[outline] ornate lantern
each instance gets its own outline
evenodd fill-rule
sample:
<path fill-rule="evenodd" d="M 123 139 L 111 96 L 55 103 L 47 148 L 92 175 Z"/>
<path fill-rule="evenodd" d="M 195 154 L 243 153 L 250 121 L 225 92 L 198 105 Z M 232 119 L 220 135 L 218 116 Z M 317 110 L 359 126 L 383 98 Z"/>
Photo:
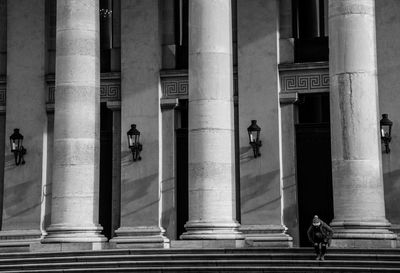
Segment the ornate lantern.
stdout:
<path fill-rule="evenodd" d="M 10 137 L 10 142 L 11 152 L 14 153 L 15 161 L 16 165 L 25 164 L 24 157 L 23 157 L 26 153 L 26 149 L 24 148 L 22 144 L 23 142 L 23 135 L 21 135 L 18 128 L 16 128 L 15 127 L 14 132 Z"/>
<path fill-rule="evenodd" d="M 388 119 L 388 114 L 382 114 L 382 118 L 380 121 L 380 127 L 381 141 L 384 143 L 385 147 L 385 151 L 386 153 L 390 153 L 389 143 L 391 142 L 391 131 L 393 123 L 392 121 Z"/>
<path fill-rule="evenodd" d="M 254 156 L 256 158 L 262 155 L 259 150 L 259 149 L 262 145 L 262 144 L 259 138 L 260 138 L 260 133 L 261 129 L 257 124 L 257 120 L 253 120 L 252 119 L 251 124 L 247 129 L 249 138 L 249 142 L 253 150 Z"/>
<path fill-rule="evenodd" d="M 136 128 L 136 124 L 132 124 L 131 127 L 131 129 L 127 132 L 128 144 L 130 150 L 131 150 L 133 158 L 133 161 L 141 160 L 140 153 L 142 150 L 142 144 L 139 142 L 140 138 L 140 133 Z"/>

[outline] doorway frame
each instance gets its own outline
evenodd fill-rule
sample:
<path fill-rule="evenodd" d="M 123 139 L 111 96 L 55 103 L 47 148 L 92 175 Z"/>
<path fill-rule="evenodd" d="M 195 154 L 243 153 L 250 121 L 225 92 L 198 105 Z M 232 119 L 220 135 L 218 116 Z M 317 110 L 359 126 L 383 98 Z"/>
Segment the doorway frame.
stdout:
<path fill-rule="evenodd" d="M 297 102 L 300 94 L 319 93 L 329 93 L 329 62 L 310 62 L 308 63 L 286 63 L 278 65 L 279 75 L 280 131 L 281 143 L 281 182 L 283 201 L 283 223 L 288 228 L 287 232 L 293 239 L 293 246 L 300 247 L 298 219 L 297 176 L 296 136 L 295 125 L 298 121 L 297 108 Z"/>

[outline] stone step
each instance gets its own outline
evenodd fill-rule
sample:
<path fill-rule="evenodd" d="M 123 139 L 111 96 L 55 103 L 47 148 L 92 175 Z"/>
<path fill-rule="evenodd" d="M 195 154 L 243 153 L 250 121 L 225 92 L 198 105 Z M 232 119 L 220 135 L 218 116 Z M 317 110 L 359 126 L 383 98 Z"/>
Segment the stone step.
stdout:
<path fill-rule="evenodd" d="M 156 255 L 167 254 L 189 254 L 187 253 L 196 254 L 217 254 L 221 253 L 228 254 L 237 254 L 242 253 L 261 254 L 272 253 L 277 254 L 281 253 L 288 254 L 296 254 L 300 253 L 307 254 L 313 253 L 313 248 L 258 248 L 226 249 L 222 248 L 220 249 L 128 249 L 113 249 L 94 251 L 77 251 L 55 252 L 43 252 L 29 253 L 25 252 L 17 253 L 0 253 L 0 260 L 15 257 L 21 258 L 40 257 L 58 257 L 75 256 L 122 255 L 133 255 L 137 254 L 142 255 L 148 255 L 152 254 Z M 362 254 L 383 255 L 381 254 L 390 255 L 400 255 L 400 248 L 396 249 L 348 249 L 328 248 L 328 254 Z"/>
<path fill-rule="evenodd" d="M 313 248 L 288 248 L 266 249 L 259 248 L 257 249 L 150 249 L 118 250 L 30 253 L 16 253 L 0 254 L 0 272 L 298 272 L 400 272 L 400 249 L 383 249 L 379 250 L 373 249 L 329 249 L 326 262 L 314 261 Z"/>
<path fill-rule="evenodd" d="M 85 262 L 48 263 L 40 263 L 26 264 L 20 263 L 14 264 L 0 265 L 0 272 L 6 271 L 19 270 L 24 273 L 27 270 L 54 269 L 75 269 L 98 268 L 107 268 L 111 269 L 116 268 L 124 268 L 128 267 L 133 268 L 152 267 L 169 268 L 174 267 L 178 268 L 199 267 L 246 267 L 291 267 L 295 268 L 300 267 L 314 267 L 318 266 L 322 268 L 328 267 L 365 268 L 394 268 L 400 269 L 400 261 L 355 261 L 327 260 L 323 262 L 322 261 L 298 260 L 263 260 L 237 260 L 227 259 L 225 260 L 177 260 L 161 261 L 157 260 L 149 261 L 107 261 Z"/>
<path fill-rule="evenodd" d="M 361 272 L 365 273 L 370 272 L 380 273 L 389 272 L 400 272 L 400 268 L 369 268 L 365 267 L 361 268 L 340 266 L 341 267 L 329 267 L 309 266 L 305 267 L 277 266 L 269 266 L 265 267 L 257 266 L 254 267 L 250 266 L 242 266 L 236 267 L 228 266 L 224 267 L 214 266 L 209 267 L 205 266 L 193 266 L 189 267 L 171 267 L 167 268 L 163 267 L 142 267 L 140 268 L 136 267 L 114 268 L 99 268 L 97 267 L 81 269 L 48 269 L 28 270 L 20 271 L 22 270 L 0 271 L 6 273 L 50 273 L 82 272 L 80 273 L 95 272 L 139 272 L 153 273 L 178 272 L 210 272 L 235 272 L 250 273 L 273 272 L 277 273 L 282 272 L 288 273 L 289 272 L 300 272 L 304 273 L 313 272 L 325 273 L 350 272 Z"/>
<path fill-rule="evenodd" d="M 0 259 L 0 264 L 3 265 L 20 263 L 21 264 L 46 263 L 88 262 L 106 261 L 124 261 L 128 260 L 133 261 L 150 261 L 157 260 L 161 261 L 176 260 L 223 260 L 223 259 L 238 260 L 313 260 L 315 256 L 313 253 L 259 253 L 255 254 L 249 253 L 242 253 L 224 254 L 220 253 L 202 254 L 177 254 L 165 253 L 156 255 L 154 254 L 145 255 L 141 254 L 115 255 L 80 256 L 73 256 L 39 257 L 15 257 L 3 259 Z M 339 260 L 346 261 L 350 260 L 367 261 L 400 261 L 400 255 L 388 254 L 345 254 L 329 253 L 326 257 L 327 260 Z"/>

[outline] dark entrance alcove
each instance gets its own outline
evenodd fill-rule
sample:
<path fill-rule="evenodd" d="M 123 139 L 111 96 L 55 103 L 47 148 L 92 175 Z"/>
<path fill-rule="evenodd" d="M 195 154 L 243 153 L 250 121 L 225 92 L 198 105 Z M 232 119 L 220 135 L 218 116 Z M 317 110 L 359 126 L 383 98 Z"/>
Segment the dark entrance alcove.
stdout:
<path fill-rule="evenodd" d="M 307 230 L 311 223 L 313 216 L 317 215 L 323 220 L 329 224 L 333 217 L 333 204 L 332 181 L 331 158 L 330 128 L 329 115 L 329 93 L 321 93 L 319 94 L 307 94 L 300 97 L 301 102 L 298 107 L 299 122 L 296 125 L 296 145 L 297 167 L 298 204 L 299 222 L 300 246 L 310 246 L 307 236 Z"/>
<path fill-rule="evenodd" d="M 177 108 L 179 120 L 178 125 L 179 128 L 176 129 L 176 180 L 177 212 L 177 239 L 182 233 L 186 232 L 184 226 L 188 220 L 188 153 L 188 104 L 187 100 L 181 100 Z"/>
<path fill-rule="evenodd" d="M 99 201 L 99 222 L 103 229 L 103 235 L 110 239 L 112 235 L 112 161 L 113 153 L 112 147 L 113 143 L 112 134 L 113 120 L 112 115 L 112 111 L 107 108 L 105 103 L 101 103 L 100 124 L 100 168 L 99 172 L 100 176 L 99 178 L 100 182 Z"/>

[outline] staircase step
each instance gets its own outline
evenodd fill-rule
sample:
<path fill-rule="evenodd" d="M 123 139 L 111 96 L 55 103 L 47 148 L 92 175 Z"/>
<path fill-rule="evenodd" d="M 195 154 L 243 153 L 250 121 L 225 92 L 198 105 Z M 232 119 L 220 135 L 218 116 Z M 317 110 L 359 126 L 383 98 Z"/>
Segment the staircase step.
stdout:
<path fill-rule="evenodd" d="M 51 269 L 29 270 L 23 271 L 25 273 L 63 273 L 72 272 L 76 273 L 101 272 L 119 273 L 134 272 L 159 273 L 169 273 L 178 272 L 182 273 L 187 272 L 193 273 L 194 272 L 235 272 L 250 273 L 273 272 L 277 273 L 282 272 L 288 273 L 292 272 L 300 273 L 298 272 L 306 273 L 311 272 L 326 273 L 361 272 L 365 273 L 372 272 L 377 273 L 396 272 L 396 273 L 400 272 L 400 268 L 364 268 L 340 267 L 291 267 L 287 266 L 283 267 L 251 267 L 247 266 L 239 267 L 209 267 L 205 266 L 201 267 L 195 266 L 197 267 L 185 267 L 187 268 L 173 267 L 168 268 L 160 267 L 145 267 L 139 268 L 135 267 L 117 268 L 98 268 L 76 269 Z M 4 273 L 21 273 L 22 271 L 18 270 L 12 271 L 1 271 Z"/>
<path fill-rule="evenodd" d="M 317 266 L 322 267 L 341 267 L 368 268 L 374 268 L 378 267 L 385 268 L 400 268 L 400 261 L 383 261 L 379 262 L 373 261 L 341 261 L 327 260 L 323 262 L 306 260 L 299 261 L 281 260 L 272 260 L 268 261 L 256 260 L 246 260 L 240 261 L 228 259 L 229 260 L 185 260 L 177 261 L 173 260 L 167 261 L 161 261 L 157 260 L 153 261 L 109 261 L 61 263 L 52 263 L 16 264 L 0 265 L 0 271 L 15 270 L 38 270 L 43 268 L 52 269 L 72 269 L 77 268 L 81 269 L 86 268 L 118 268 L 133 267 L 137 268 L 148 267 L 160 267 L 165 268 L 176 267 L 185 268 L 193 266 L 202 267 L 206 266 L 211 267 L 240 267 L 244 266 L 255 267 L 313 267 Z"/>
<path fill-rule="evenodd" d="M 253 248 L 244 249 L 144 249 L 56 252 L 34 253 L 0 253 L 0 272 L 25 272 L 117 272 L 186 272 L 257 272 L 400 272 L 400 249 L 329 249 L 327 259 L 323 262 L 314 260 L 313 248 Z"/>

